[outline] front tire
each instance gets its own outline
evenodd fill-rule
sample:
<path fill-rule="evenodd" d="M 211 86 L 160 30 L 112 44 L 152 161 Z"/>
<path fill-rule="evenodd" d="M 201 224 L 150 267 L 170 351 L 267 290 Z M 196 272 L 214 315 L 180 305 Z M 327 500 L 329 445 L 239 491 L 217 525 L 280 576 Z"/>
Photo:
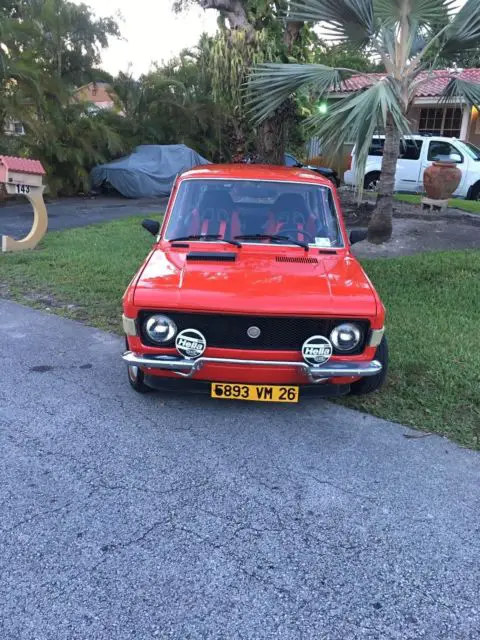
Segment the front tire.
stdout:
<path fill-rule="evenodd" d="M 380 178 L 380 172 L 370 172 L 365 176 L 364 181 L 364 190 L 376 193 L 378 189 L 378 186 Z"/>
<path fill-rule="evenodd" d="M 142 370 L 138 367 L 134 365 L 128 365 L 127 369 L 128 375 L 128 380 L 132 388 L 137 392 L 142 394 L 147 393 L 153 391 L 150 387 L 145 384 L 144 379 L 144 374 Z"/>
<path fill-rule="evenodd" d="M 386 379 L 388 368 L 388 345 L 386 337 L 385 335 L 376 350 L 375 359 L 378 360 L 382 365 L 382 369 L 377 375 L 362 378 L 358 381 L 351 384 L 350 395 L 364 395 L 376 391 L 382 387 Z"/>
<path fill-rule="evenodd" d="M 479 201 L 480 199 L 480 182 L 477 182 L 471 189 L 469 196 L 469 199 L 475 201 Z"/>

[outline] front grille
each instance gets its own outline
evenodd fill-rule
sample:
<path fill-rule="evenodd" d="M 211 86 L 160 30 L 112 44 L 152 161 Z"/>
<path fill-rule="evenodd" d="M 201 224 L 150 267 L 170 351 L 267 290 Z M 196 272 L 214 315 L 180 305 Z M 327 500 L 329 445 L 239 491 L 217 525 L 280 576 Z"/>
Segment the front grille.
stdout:
<path fill-rule="evenodd" d="M 266 350 L 300 351 L 305 340 L 314 335 L 323 335 L 328 337 L 335 325 L 348 320 L 304 317 L 282 317 L 243 315 L 227 315 L 200 313 L 184 313 L 165 311 L 168 316 L 175 322 L 179 331 L 189 328 L 194 328 L 204 334 L 208 346 L 222 348 Z M 369 322 L 365 320 L 354 320 L 362 329 L 363 338 L 358 348 L 348 354 L 351 355 L 361 353 L 365 345 L 369 327 Z M 140 325 L 142 330 L 142 340 L 144 344 L 155 346 L 143 332 L 143 326 L 145 318 L 156 311 L 142 311 L 140 315 Z M 258 327 L 261 332 L 259 338 L 250 338 L 246 331 L 253 326 Z"/>

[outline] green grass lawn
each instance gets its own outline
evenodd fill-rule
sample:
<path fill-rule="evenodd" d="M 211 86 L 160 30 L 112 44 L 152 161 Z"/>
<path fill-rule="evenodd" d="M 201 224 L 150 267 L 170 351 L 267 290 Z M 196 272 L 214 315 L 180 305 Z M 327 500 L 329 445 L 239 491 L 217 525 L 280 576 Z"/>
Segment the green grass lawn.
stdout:
<path fill-rule="evenodd" d="M 396 259 L 364 260 L 364 266 L 375 284 L 387 308 L 387 324 L 391 361 L 388 383 L 382 392 L 364 398 L 346 399 L 345 403 L 378 416 L 446 435 L 467 446 L 480 447 L 480 250 L 426 254 Z M 121 295 L 152 245 L 152 237 L 140 227 L 141 217 L 48 234 L 38 250 L 31 252 L 0 255 L 0 292 L 16 300 L 79 319 L 98 327 L 120 332 Z"/>
<path fill-rule="evenodd" d="M 449 206 L 452 208 L 458 209 L 469 213 L 480 214 L 480 201 L 460 199 L 461 198 L 453 198 L 449 200 Z M 396 194 L 395 198 L 400 201 L 412 204 L 421 204 L 421 200 L 422 196 L 418 194 Z"/>

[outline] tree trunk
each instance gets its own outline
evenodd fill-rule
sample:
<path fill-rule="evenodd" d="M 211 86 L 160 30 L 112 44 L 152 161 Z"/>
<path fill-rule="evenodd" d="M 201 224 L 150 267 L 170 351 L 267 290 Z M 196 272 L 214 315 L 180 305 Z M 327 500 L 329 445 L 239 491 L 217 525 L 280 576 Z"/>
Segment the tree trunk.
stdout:
<path fill-rule="evenodd" d="M 289 126 L 292 125 L 295 115 L 295 104 L 293 99 L 288 99 L 279 109 L 260 124 L 257 130 L 257 139 L 256 144 L 258 153 L 263 160 L 269 164 L 283 165 Z M 291 53 L 294 45 L 298 41 L 304 22 L 287 22 L 283 37 L 287 50 Z"/>
<path fill-rule="evenodd" d="M 254 38 L 255 33 L 253 25 L 249 23 L 245 4 L 243 0 L 197 0 L 203 9 L 217 9 L 228 21 L 232 30 L 241 30 L 245 32 L 247 40 L 248 41 Z"/>
<path fill-rule="evenodd" d="M 368 240 L 373 243 L 380 244 L 389 240 L 392 234 L 392 220 L 393 200 L 395 181 L 396 165 L 400 150 L 400 133 L 394 124 L 392 116 L 388 113 L 385 131 L 385 141 L 381 169 L 381 175 L 379 183 L 376 206 L 368 227 Z"/>
<path fill-rule="evenodd" d="M 280 109 L 266 119 L 258 126 L 257 133 L 257 139 L 256 143 L 258 154 L 263 161 L 269 164 L 280 165 L 284 165 L 285 141 L 285 131 L 286 127 L 284 110 Z"/>

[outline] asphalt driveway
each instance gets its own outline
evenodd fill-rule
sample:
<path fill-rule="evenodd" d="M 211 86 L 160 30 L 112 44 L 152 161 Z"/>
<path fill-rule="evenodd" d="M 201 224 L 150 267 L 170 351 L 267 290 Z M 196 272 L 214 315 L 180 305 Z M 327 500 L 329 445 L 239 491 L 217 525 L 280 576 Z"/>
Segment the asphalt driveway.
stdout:
<path fill-rule="evenodd" d="M 364 639 L 461 640 L 480 638 L 480 455 L 460 448 L 436 436 L 419 437 L 417 432 L 318 400 L 307 400 L 296 406 L 233 403 L 194 396 L 152 394 L 142 397 L 130 390 L 120 358 L 121 338 L 6 301 L 0 301 L 0 449 L 3 458 L 0 467 L 0 636 L 1 640 L 233 639 L 337 640 Z"/>
<path fill-rule="evenodd" d="M 130 216 L 142 214 L 146 215 L 164 212 L 166 208 L 167 198 L 143 198 L 138 200 L 109 196 L 100 196 L 91 198 L 85 197 L 63 198 L 46 204 L 49 220 L 49 231 L 56 231 L 76 227 L 80 227 Z M 31 229 L 33 218 L 33 211 L 29 201 L 5 204 L 0 206 L 0 235 L 8 235 L 17 239 L 25 236 Z"/>

